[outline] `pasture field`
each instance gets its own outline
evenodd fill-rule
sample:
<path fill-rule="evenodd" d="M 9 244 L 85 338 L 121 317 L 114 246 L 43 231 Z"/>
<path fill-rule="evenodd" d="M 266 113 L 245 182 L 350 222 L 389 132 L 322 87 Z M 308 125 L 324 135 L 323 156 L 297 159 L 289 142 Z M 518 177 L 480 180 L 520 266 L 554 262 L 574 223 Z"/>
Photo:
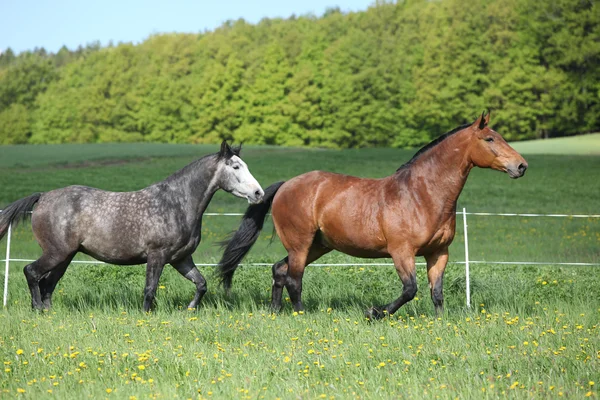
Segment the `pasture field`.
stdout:
<path fill-rule="evenodd" d="M 228 299 L 217 285 L 213 267 L 201 267 L 210 288 L 197 312 L 183 309 L 193 295 L 193 285 L 168 267 L 162 276 L 155 311 L 148 314 L 141 311 L 145 268 L 72 264 L 55 292 L 53 310 L 43 313 L 31 312 L 28 288 L 21 271 L 24 263 L 12 262 L 8 307 L 0 312 L 0 397 L 109 398 L 497 398 L 599 397 L 600 376 L 600 267 L 578 266 L 475 264 L 471 266 L 472 308 L 465 308 L 463 264 L 448 265 L 445 282 L 446 314 L 441 318 L 435 318 L 423 266 L 418 267 L 418 297 L 383 322 L 367 323 L 362 314 L 368 306 L 386 303 L 400 294 L 400 282 L 391 266 L 308 267 L 304 281 L 305 314 L 294 314 L 289 305 L 277 316 L 268 311 L 271 279 L 269 266 L 242 267 L 235 276 L 232 297 Z M 116 191 L 140 189 L 169 175 L 197 157 L 217 150 L 216 146 L 115 144 L 111 145 L 0 146 L 0 206 L 33 193 L 77 183 Z M 496 171 L 474 169 L 458 202 L 470 212 L 503 212 L 600 214 L 600 156 L 526 154 L 530 167 L 524 178 L 515 181 Z M 530 218 L 469 216 L 470 259 L 483 261 L 600 262 L 600 218 Z M 369 177 L 387 176 L 415 152 L 390 149 L 335 150 L 247 147 L 241 155 L 263 187 L 315 168 Z M 221 253 L 215 244 L 237 225 L 239 217 L 208 216 L 204 220 L 202 241 L 194 257 L 197 263 L 216 263 Z M 271 245 L 272 225 L 269 221 L 246 263 L 274 263 L 286 254 L 276 238 Z M 40 253 L 28 223 L 13 231 L 11 258 L 36 258 Z M 248 204 L 225 193 L 216 194 L 207 212 L 242 212 Z M 450 261 L 464 261 L 462 225 L 459 218 Z M 365 263 L 391 260 L 362 260 L 331 252 L 318 263 Z M 4 254 L 5 238 L 0 249 Z"/>
<path fill-rule="evenodd" d="M 570 137 L 553 138 L 545 140 L 530 140 L 513 143 L 513 146 L 516 150 L 527 154 L 556 154 L 560 155 L 569 154 L 592 155 L 600 155 L 600 133 L 588 134 Z"/>

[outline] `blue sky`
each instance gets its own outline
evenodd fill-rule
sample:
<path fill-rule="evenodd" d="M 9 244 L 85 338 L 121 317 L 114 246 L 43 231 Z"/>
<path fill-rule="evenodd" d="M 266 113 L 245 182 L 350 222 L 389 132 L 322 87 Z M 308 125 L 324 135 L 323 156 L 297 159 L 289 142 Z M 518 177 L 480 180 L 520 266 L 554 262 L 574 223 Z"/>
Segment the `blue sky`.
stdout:
<path fill-rule="evenodd" d="M 167 1 L 145 0 L 107 0 L 101 1 L 87 0 L 0 0 L 0 52 L 10 47 L 17 53 L 37 47 L 44 47 L 47 51 L 56 52 L 63 44 L 71 49 L 98 40 L 105 46 L 111 39 L 115 44 L 119 42 L 131 42 L 138 43 L 154 33 L 173 32 L 182 32 L 195 33 L 216 28 L 226 20 L 242 18 L 252 23 L 256 23 L 264 17 L 288 17 L 293 14 L 300 15 L 311 13 L 319 16 L 329 7 L 338 6 L 343 11 L 357 11 L 367 9 L 374 0 L 210 0 L 171 0 Z"/>

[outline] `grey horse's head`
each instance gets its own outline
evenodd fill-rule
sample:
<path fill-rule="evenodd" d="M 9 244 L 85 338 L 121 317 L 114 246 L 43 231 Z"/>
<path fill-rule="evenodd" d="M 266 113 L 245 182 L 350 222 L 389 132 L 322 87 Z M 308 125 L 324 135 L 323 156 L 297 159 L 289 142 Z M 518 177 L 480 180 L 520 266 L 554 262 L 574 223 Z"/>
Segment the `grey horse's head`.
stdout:
<path fill-rule="evenodd" d="M 238 197 L 245 198 L 252 204 L 257 204 L 263 201 L 264 192 L 260 185 L 250 172 L 246 164 L 239 156 L 241 146 L 236 147 L 232 147 L 225 141 L 223 141 L 217 157 L 218 161 L 217 183 L 220 188 Z"/>

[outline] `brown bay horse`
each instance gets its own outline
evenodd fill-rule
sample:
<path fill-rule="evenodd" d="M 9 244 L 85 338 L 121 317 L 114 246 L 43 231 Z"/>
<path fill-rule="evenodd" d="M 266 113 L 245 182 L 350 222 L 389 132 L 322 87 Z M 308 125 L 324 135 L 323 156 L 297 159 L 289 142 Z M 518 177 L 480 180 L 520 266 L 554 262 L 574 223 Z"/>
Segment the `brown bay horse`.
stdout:
<path fill-rule="evenodd" d="M 295 311 L 301 310 L 302 277 L 306 266 L 332 250 L 337 250 L 355 257 L 370 258 L 392 258 L 403 287 L 400 297 L 385 306 L 367 309 L 367 318 L 376 319 L 395 312 L 404 304 L 414 298 L 417 292 L 415 256 L 424 256 L 427 263 L 427 272 L 432 299 L 438 316 L 443 310 L 443 277 L 448 259 L 448 248 L 454 238 L 457 200 L 473 167 L 490 168 L 508 173 L 511 178 L 523 177 L 528 165 L 526 161 L 496 132 L 488 127 L 489 115 L 484 114 L 473 123 L 461 126 L 441 136 L 418 151 L 412 159 L 397 170 L 393 175 L 380 179 L 369 179 L 319 171 L 306 173 L 284 182 L 275 183 L 265 190 L 264 202 L 248 208 L 238 229 L 228 242 L 217 271 L 229 292 L 235 269 L 256 241 L 270 207 L 276 231 L 289 255 L 273 265 L 272 310 L 279 311 L 282 306 L 282 290 L 286 287 Z"/>

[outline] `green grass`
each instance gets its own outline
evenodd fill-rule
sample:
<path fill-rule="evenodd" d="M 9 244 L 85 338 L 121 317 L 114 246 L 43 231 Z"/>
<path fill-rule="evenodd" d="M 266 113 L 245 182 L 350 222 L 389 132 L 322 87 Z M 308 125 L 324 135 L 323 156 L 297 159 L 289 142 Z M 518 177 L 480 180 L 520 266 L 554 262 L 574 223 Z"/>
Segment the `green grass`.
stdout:
<path fill-rule="evenodd" d="M 600 155 L 600 133 L 596 133 L 569 137 L 555 138 L 543 140 L 533 140 L 510 143 L 516 150 L 524 154 L 552 154 L 563 155 L 567 154 L 578 155 Z"/>
<path fill-rule="evenodd" d="M 7 396 L 38 397 L 75 398 L 91 397 L 216 398 L 405 398 L 560 397 L 597 396 L 600 383 L 600 281 L 597 267 L 471 265 L 472 309 L 465 308 L 463 264 L 449 264 L 445 280 L 446 316 L 436 320 L 428 291 L 425 268 L 418 267 L 419 297 L 385 321 L 369 324 L 362 318 L 365 307 L 386 303 L 400 294 L 400 283 L 392 267 L 308 267 L 305 277 L 303 297 L 307 313 L 295 316 L 288 303 L 283 313 L 274 316 L 267 311 L 271 280 L 269 267 L 242 267 L 235 276 L 233 298 L 227 298 L 217 286 L 213 268 L 202 267 L 210 288 L 198 312 L 183 310 L 193 295 L 193 285 L 168 267 L 162 277 L 155 313 L 141 312 L 144 267 L 72 265 L 55 291 L 53 311 L 40 314 L 30 311 L 28 289 L 21 271 L 24 263 L 12 263 L 8 308 L 0 312 L 0 393 Z M 208 151 L 216 151 L 216 146 L 126 145 L 90 145 L 86 146 L 41 146 L 0 148 L 0 202 L 2 206 L 31 193 L 73 184 L 84 184 L 111 190 L 135 190 L 156 182 Z M 515 181 L 496 171 L 474 170 L 458 203 L 470 211 L 598 214 L 600 157 L 569 155 L 526 155 L 530 168 L 524 178 Z M 470 259 L 491 261 L 600 262 L 600 220 L 591 219 L 486 217 L 469 216 Z M 242 155 L 263 187 L 314 168 L 374 177 L 388 175 L 413 155 L 411 151 L 380 149 L 333 151 L 247 147 Z M 238 224 L 238 217 L 205 217 L 202 242 L 194 258 L 197 263 L 215 263 L 220 255 L 215 243 Z M 269 222 L 247 261 L 271 263 L 286 255 L 277 239 L 269 246 L 272 226 Z M 41 254 L 27 223 L 13 233 L 12 257 L 34 258 Z M 247 202 L 219 192 L 207 211 L 244 211 Z M 463 261 L 462 223 L 458 225 L 450 260 Z M 319 262 L 368 262 L 333 252 Z"/>

